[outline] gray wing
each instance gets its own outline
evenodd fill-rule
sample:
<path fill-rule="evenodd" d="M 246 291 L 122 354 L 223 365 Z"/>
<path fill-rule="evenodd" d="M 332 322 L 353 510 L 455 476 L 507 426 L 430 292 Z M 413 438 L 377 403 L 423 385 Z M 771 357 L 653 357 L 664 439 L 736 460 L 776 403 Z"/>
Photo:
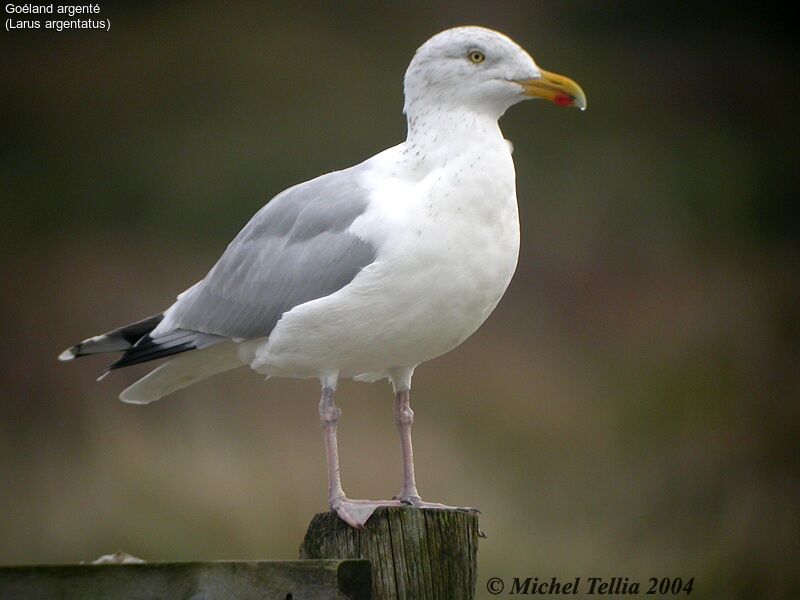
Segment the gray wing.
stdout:
<path fill-rule="evenodd" d="M 257 213 L 231 243 L 204 280 L 179 299 L 167 315 L 174 327 L 234 338 L 249 338 L 267 336 L 284 313 L 297 305 L 332 294 L 348 284 L 362 268 L 374 261 L 375 249 L 368 243 L 346 231 L 352 222 L 365 211 L 368 201 L 366 191 L 360 187 L 354 169 L 328 174 L 289 189 L 277 196 Z"/>
<path fill-rule="evenodd" d="M 229 245 L 221 257 L 203 280 L 182 294 L 165 314 L 163 322 L 145 339 L 126 352 L 114 368 L 145 361 L 190 349 L 204 347 L 225 339 L 244 339 L 268 336 L 282 315 L 297 305 L 332 294 L 351 282 L 360 270 L 375 260 L 375 247 L 347 231 L 351 223 L 366 210 L 368 202 L 367 192 L 359 183 L 358 166 L 347 170 L 330 173 L 288 189 L 274 198 L 256 214 Z"/>

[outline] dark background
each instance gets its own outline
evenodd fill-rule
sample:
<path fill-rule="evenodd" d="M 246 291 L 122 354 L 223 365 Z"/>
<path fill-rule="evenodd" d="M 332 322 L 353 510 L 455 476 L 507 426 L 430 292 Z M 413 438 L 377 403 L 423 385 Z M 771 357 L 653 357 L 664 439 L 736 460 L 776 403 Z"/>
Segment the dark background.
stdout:
<path fill-rule="evenodd" d="M 100 3 L 112 31 L 1 32 L 0 151 L 2 326 L 0 357 L 0 563 L 76 562 L 121 549 L 150 560 L 293 558 L 311 515 L 325 508 L 325 469 L 315 381 L 270 380 L 242 370 L 214 378 L 147 407 L 124 406 L 115 396 L 148 369 L 128 370 L 94 382 L 108 361 L 100 357 L 59 365 L 55 355 L 80 339 L 161 310 L 181 291 L 202 277 L 231 238 L 266 200 L 289 185 L 359 161 L 403 139 L 402 74 L 415 49 L 436 31 L 459 24 L 482 24 L 510 34 L 544 67 L 577 79 L 590 99 L 585 113 L 532 102 L 513 108 L 500 124 L 514 146 L 523 234 L 520 268 L 505 298 L 485 326 L 459 349 L 418 369 L 415 380 L 417 470 L 421 493 L 429 499 L 482 507 L 479 598 L 489 576 L 560 576 L 695 577 L 695 598 L 795 598 L 799 593 L 800 494 L 798 424 L 800 266 L 798 251 L 798 51 L 788 17 L 759 2 L 740 9 L 719 2 L 555 1 L 484 2 Z M 399 487 L 400 463 L 388 385 L 342 383 L 338 397 L 344 413 L 340 434 L 344 487 L 353 497 L 390 497 Z"/>

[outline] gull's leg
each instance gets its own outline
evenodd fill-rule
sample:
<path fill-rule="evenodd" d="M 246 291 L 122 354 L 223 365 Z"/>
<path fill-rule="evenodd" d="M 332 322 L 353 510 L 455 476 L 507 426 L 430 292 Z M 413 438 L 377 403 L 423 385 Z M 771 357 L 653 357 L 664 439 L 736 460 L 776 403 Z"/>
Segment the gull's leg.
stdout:
<path fill-rule="evenodd" d="M 334 389 L 326 386 L 322 390 L 319 408 L 320 421 L 324 432 L 325 440 L 328 480 L 328 499 L 331 506 L 336 499 L 344 498 L 344 493 L 341 484 L 338 450 L 337 430 L 342 411 L 334 404 Z"/>
<path fill-rule="evenodd" d="M 341 483 L 338 453 L 337 429 L 341 414 L 339 407 L 334 403 L 335 385 L 335 377 L 324 380 L 319 407 L 320 421 L 324 432 L 328 475 L 328 499 L 330 508 L 336 512 L 340 518 L 353 527 L 361 529 L 377 507 L 382 506 L 402 506 L 401 502 L 397 500 L 386 501 L 352 500 L 346 498 Z"/>
<path fill-rule="evenodd" d="M 414 413 L 410 406 L 410 390 L 406 389 L 395 393 L 394 408 L 394 419 L 400 437 L 403 467 L 403 478 L 402 487 L 399 499 L 410 504 L 422 501 L 416 488 L 411 430 L 414 420 Z"/>
<path fill-rule="evenodd" d="M 395 386 L 401 389 L 395 391 L 394 410 L 395 423 L 400 437 L 403 466 L 403 479 L 401 492 L 397 499 L 406 504 L 421 508 L 450 509 L 472 512 L 480 512 L 476 509 L 467 507 L 453 507 L 438 503 L 424 502 L 420 497 L 416 486 L 411 431 L 414 420 L 414 413 L 410 406 L 410 385 L 403 385 L 397 386 L 399 382 L 395 381 Z M 410 384 L 410 372 L 407 378 Z"/>

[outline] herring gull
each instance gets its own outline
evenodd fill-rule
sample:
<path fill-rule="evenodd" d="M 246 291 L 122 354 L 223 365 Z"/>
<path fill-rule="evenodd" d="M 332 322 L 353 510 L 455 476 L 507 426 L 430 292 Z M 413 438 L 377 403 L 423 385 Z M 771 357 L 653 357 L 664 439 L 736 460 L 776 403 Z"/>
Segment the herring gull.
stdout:
<path fill-rule="evenodd" d="M 508 37 L 489 28 L 456 27 L 435 35 L 417 50 L 404 76 L 407 139 L 353 167 L 323 175 L 283 191 L 254 215 L 203 279 L 185 291 L 162 313 L 88 339 L 61 353 L 60 360 L 107 352 L 123 353 L 109 370 L 166 357 L 166 361 L 120 394 L 124 402 L 146 404 L 212 375 L 245 365 L 268 377 L 318 378 L 322 388 L 319 410 L 327 456 L 329 507 L 350 525 L 361 528 L 377 506 L 447 507 L 421 500 L 415 482 L 411 432 L 414 416 L 409 403 L 412 374 L 417 366 L 458 346 L 486 320 L 507 288 L 517 265 L 520 235 L 514 169 L 509 142 L 502 135 L 497 121 L 509 107 L 525 99 L 542 98 L 563 106 L 587 107 L 584 93 L 574 81 L 539 68 L 527 52 Z M 351 377 L 365 382 L 388 378 L 394 389 L 394 418 L 400 437 L 403 467 L 401 492 L 393 501 L 349 500 L 341 486 L 336 431 L 342 413 L 333 401 L 338 379 Z"/>

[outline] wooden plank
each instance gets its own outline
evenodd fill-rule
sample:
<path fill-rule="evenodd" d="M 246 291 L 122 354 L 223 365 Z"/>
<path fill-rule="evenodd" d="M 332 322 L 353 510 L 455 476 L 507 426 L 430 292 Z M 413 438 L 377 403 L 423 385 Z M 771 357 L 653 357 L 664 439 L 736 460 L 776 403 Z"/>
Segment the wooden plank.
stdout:
<path fill-rule="evenodd" d="M 270 600 L 370 600 L 371 574 L 367 560 L 304 560 L 299 561 L 238 561 L 88 565 L 26 566 L 0 567 L 0 600 L 30 600 Z"/>
<path fill-rule="evenodd" d="M 340 520 L 334 513 L 321 513 L 316 515 L 309 526 L 300 553 L 301 558 L 313 559 L 332 558 L 366 558 L 372 563 L 373 600 L 470 600 L 474 598 L 477 573 L 478 518 L 476 514 L 452 510 L 406 508 L 379 508 L 371 517 L 363 530 L 353 529 Z"/>

